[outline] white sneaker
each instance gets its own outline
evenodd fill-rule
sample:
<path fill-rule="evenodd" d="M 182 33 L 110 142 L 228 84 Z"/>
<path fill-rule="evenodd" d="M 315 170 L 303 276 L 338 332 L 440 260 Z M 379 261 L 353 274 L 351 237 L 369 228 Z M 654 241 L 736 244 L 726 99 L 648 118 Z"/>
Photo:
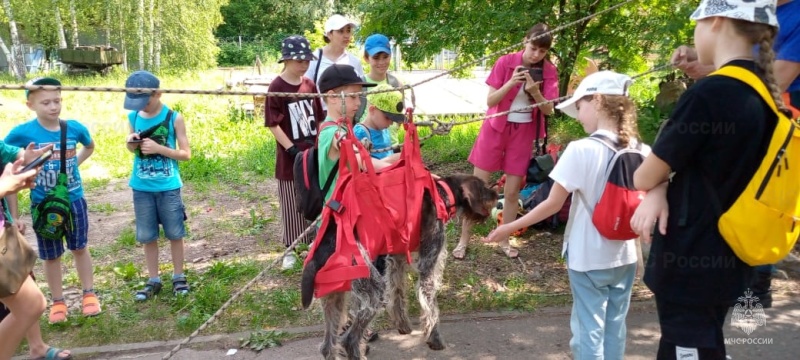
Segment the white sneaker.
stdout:
<path fill-rule="evenodd" d="M 296 262 L 296 258 L 294 254 L 291 253 L 284 255 L 283 260 L 282 269 L 284 270 L 288 270 L 294 268 Z"/>

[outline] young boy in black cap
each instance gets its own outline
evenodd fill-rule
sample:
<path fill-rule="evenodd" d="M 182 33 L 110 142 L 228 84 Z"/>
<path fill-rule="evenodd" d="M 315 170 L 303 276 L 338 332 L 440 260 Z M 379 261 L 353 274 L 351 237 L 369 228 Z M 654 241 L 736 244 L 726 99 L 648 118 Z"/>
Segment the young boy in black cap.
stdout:
<path fill-rule="evenodd" d="M 328 113 L 325 121 L 333 122 L 344 117 L 352 125 L 354 113 L 358 110 L 361 101 L 358 95 L 346 95 L 363 91 L 363 87 L 372 87 L 377 85 L 362 81 L 352 66 L 347 65 L 335 64 L 326 69 L 320 77 L 318 86 L 321 94 L 345 94 L 344 99 L 339 96 L 332 96 L 323 98 L 328 108 Z M 325 184 L 330 173 L 339 158 L 339 149 L 340 141 L 344 135 L 344 131 L 336 126 L 329 126 L 318 133 L 318 153 L 328 155 L 319 157 L 319 184 Z M 370 158 L 376 170 L 388 167 L 390 163 L 374 158 Z M 331 187 L 325 195 L 325 202 L 330 198 L 334 187 Z M 337 172 L 334 176 L 339 177 Z M 342 112 L 344 106 L 344 114 Z"/>
<path fill-rule="evenodd" d="M 295 199 L 293 164 L 297 154 L 314 145 L 317 135 L 318 124 L 324 116 L 319 97 L 267 97 L 265 109 L 265 123 L 277 141 L 275 176 L 279 183 L 279 197 L 283 230 L 282 240 L 285 246 L 290 246 L 295 239 L 300 236 L 309 224 L 297 210 Z M 312 80 L 304 76 L 309 67 L 310 61 L 317 58 L 312 54 L 308 40 L 300 35 L 292 35 L 282 41 L 282 55 L 279 62 L 285 64 L 281 74 L 270 83 L 268 91 L 306 94 L 316 94 L 316 87 Z M 292 269 L 297 261 L 295 255 L 291 253 L 284 256 L 282 269 Z M 307 237 L 301 241 L 307 244 L 314 238 Z"/>

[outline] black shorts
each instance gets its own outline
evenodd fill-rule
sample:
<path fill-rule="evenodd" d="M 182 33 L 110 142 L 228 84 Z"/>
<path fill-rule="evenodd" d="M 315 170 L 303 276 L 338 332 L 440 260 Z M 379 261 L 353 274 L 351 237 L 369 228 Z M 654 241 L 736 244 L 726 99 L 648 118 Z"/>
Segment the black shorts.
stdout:
<path fill-rule="evenodd" d="M 665 301 L 655 298 L 661 331 L 661 339 L 658 354 L 658 359 L 675 359 L 676 346 L 684 348 L 697 348 L 701 359 L 725 359 L 725 350 L 723 328 L 730 305 L 695 306 Z"/>

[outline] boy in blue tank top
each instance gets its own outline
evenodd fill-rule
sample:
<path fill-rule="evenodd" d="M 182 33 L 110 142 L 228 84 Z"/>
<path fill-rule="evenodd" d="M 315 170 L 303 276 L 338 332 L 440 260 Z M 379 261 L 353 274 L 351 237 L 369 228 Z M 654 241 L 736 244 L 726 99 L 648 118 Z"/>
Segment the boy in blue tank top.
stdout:
<path fill-rule="evenodd" d="M 149 278 L 143 289 L 136 293 L 135 298 L 138 302 L 150 299 L 161 291 L 162 285 L 159 275 L 158 253 L 159 223 L 163 228 L 166 238 L 170 240 L 170 244 L 173 266 L 172 286 L 174 294 L 186 294 L 190 290 L 184 271 L 185 210 L 181 195 L 182 183 L 177 162 L 190 160 L 191 153 L 183 116 L 170 109 L 160 101 L 161 92 L 155 91 L 151 93 L 127 93 L 123 108 L 133 111 L 128 114 L 129 129 L 130 133 L 127 137 L 127 149 L 135 154 L 132 173 L 129 185 L 132 189 L 134 206 L 136 229 L 136 240 L 144 246 L 146 265 Z M 126 88 L 144 88 L 159 89 L 160 80 L 148 71 L 135 71 L 126 81 Z"/>
<path fill-rule="evenodd" d="M 100 303 L 93 288 L 93 271 L 91 255 L 88 250 L 88 211 L 78 167 L 94 152 L 94 143 L 87 128 L 76 120 L 64 120 L 66 125 L 65 156 L 68 195 L 70 203 L 71 225 L 67 230 L 63 240 L 49 240 L 36 233 L 39 257 L 43 260 L 45 276 L 53 298 L 49 316 L 49 323 L 59 323 L 67 320 L 68 308 L 63 295 L 63 279 L 61 257 L 65 251 L 64 242 L 75 258 L 75 266 L 83 289 L 82 314 L 86 316 L 98 315 L 101 311 Z M 36 186 L 31 192 L 31 210 L 43 201 L 48 191 L 55 187 L 58 175 L 61 171 L 61 118 L 62 100 L 60 90 L 41 90 L 26 91 L 26 104 L 37 116 L 33 119 L 18 125 L 9 132 L 5 139 L 6 144 L 24 148 L 32 144 L 38 149 L 52 146 L 53 155 L 43 166 L 36 179 Z M 40 85 L 61 86 L 60 82 L 53 78 L 40 78 L 30 81 L 29 85 Z M 12 198 L 9 205 L 12 217 L 19 222 L 16 199 Z"/>

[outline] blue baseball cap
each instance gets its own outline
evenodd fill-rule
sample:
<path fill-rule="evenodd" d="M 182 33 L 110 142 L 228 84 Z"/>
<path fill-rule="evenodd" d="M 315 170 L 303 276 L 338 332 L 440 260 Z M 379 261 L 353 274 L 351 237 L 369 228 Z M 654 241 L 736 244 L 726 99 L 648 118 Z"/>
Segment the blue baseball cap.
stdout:
<path fill-rule="evenodd" d="M 365 41 L 365 49 L 367 53 L 370 57 L 378 53 L 383 52 L 391 55 L 391 48 L 390 41 L 385 35 L 379 34 L 373 34 L 368 37 Z"/>
<path fill-rule="evenodd" d="M 125 86 L 127 88 L 149 88 L 158 89 L 160 85 L 159 79 L 151 73 L 146 71 L 136 71 L 130 75 L 126 81 Z M 152 94 L 153 93 L 137 93 L 127 92 L 124 103 L 124 108 L 128 110 L 139 111 L 143 110 L 147 105 Z"/>

